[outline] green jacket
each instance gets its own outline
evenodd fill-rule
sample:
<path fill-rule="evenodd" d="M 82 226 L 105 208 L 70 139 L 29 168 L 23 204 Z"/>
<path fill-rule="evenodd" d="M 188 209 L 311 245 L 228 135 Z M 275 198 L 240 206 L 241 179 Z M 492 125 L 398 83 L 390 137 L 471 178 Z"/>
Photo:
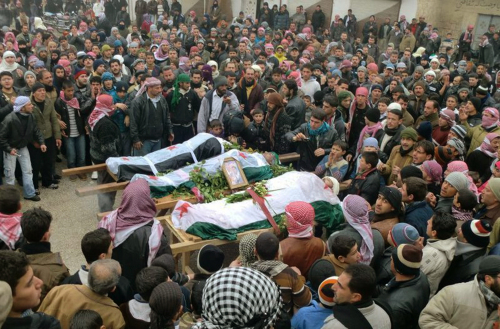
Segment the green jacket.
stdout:
<path fill-rule="evenodd" d="M 34 100 L 32 95 L 31 100 L 34 106 L 33 111 L 33 116 L 35 117 L 35 121 L 38 127 L 45 139 L 52 137 L 56 139 L 61 139 L 61 134 L 60 127 L 58 119 L 57 114 L 54 107 L 54 102 L 52 102 L 47 99 L 46 98 L 43 113 Z"/>

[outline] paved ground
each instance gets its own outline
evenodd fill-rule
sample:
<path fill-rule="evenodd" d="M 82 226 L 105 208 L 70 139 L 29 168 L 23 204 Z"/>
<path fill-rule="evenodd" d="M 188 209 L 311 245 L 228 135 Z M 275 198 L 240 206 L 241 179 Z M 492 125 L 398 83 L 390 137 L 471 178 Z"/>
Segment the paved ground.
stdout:
<path fill-rule="evenodd" d="M 74 190 L 77 188 L 96 184 L 96 182 L 90 179 L 90 174 L 87 181 L 79 181 L 71 182 L 68 177 L 63 177 L 59 185 L 59 189 L 53 190 L 42 188 L 40 196 L 42 200 L 37 202 L 22 200 L 22 210 L 24 211 L 33 207 L 41 207 L 46 210 L 50 211 L 53 217 L 51 238 L 52 250 L 61 252 L 65 263 L 72 273 L 79 269 L 79 266 L 85 262 L 84 258 L 81 252 L 80 242 L 83 236 L 88 232 L 96 228 L 97 224 L 97 219 L 96 214 L 98 213 L 97 196 L 77 197 Z M 229 244 L 221 248 L 226 255 L 226 266 L 238 256 L 238 249 L 236 244 Z M 63 162 L 55 165 L 59 174 L 66 167 L 64 159 Z M 191 268 L 196 269 L 196 252 L 191 258 Z M 119 192 L 116 199 L 115 208 L 118 206 L 121 199 L 121 192 Z"/>

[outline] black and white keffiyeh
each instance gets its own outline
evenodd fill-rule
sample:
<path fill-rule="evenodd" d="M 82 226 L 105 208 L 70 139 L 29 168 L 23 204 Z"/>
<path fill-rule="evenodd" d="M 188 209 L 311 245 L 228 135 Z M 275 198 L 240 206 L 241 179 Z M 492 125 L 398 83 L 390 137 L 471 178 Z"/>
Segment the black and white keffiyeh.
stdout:
<path fill-rule="evenodd" d="M 207 281 L 203 293 L 203 323 L 202 328 L 213 329 L 238 328 L 242 329 L 247 328 L 270 328 L 279 313 L 281 306 L 281 298 L 278 286 L 270 279 L 258 271 L 244 267 L 237 267 L 235 268 L 225 268 L 213 274 Z"/>

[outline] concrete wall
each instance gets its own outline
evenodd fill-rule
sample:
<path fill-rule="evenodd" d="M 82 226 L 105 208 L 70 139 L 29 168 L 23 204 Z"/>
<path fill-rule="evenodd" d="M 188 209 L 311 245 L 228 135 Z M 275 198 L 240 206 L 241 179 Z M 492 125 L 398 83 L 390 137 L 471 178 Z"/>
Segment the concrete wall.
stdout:
<path fill-rule="evenodd" d="M 492 15 L 500 15 L 500 0 L 441 0 L 437 2 L 434 0 L 418 0 L 417 12 L 419 16 L 424 16 L 427 22 L 431 23 L 439 29 L 441 35 L 451 32 L 454 38 L 458 38 L 469 24 L 476 25 L 479 14 Z"/>

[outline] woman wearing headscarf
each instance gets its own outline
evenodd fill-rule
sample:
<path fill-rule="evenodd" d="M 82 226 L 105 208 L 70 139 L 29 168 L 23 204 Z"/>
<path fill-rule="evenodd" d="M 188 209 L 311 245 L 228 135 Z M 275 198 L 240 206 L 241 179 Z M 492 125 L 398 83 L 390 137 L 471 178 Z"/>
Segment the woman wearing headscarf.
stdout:
<path fill-rule="evenodd" d="M 120 157 L 121 151 L 120 130 L 110 117 L 114 112 L 113 100 L 112 96 L 105 94 L 97 96 L 95 108 L 90 115 L 88 120 L 90 144 L 90 153 L 91 159 L 94 164 L 99 164 L 104 163 L 110 157 Z M 98 194 L 99 212 L 112 211 L 116 192 Z M 114 179 L 105 170 L 98 172 L 98 184 L 114 182 Z"/>
<path fill-rule="evenodd" d="M 285 136 L 291 129 L 292 120 L 285 111 L 285 107 L 283 103 L 283 98 L 279 93 L 273 92 L 268 94 L 267 101 L 268 112 L 267 112 L 265 120 L 265 130 L 269 136 L 268 139 L 268 145 L 270 146 L 270 150 L 279 154 L 289 153 L 290 145 Z"/>
<path fill-rule="evenodd" d="M 6 32 L 4 38 L 4 45 L 7 41 L 11 41 L 13 44 L 14 49 L 15 51 L 19 51 L 18 42 L 13 32 Z"/>
<path fill-rule="evenodd" d="M 214 85 L 212 73 L 212 67 L 209 65 L 207 64 L 202 66 L 202 72 L 203 82 L 207 84 L 212 86 Z"/>
<path fill-rule="evenodd" d="M 216 61 L 212 60 L 210 61 L 208 61 L 207 64 L 210 65 L 212 72 L 212 78 L 215 79 L 220 75 L 218 68 L 218 63 Z"/>
<path fill-rule="evenodd" d="M 155 202 L 151 199 L 149 186 L 146 180 L 139 179 L 132 182 L 125 188 L 119 208 L 113 211 L 101 219 L 97 228 L 104 228 L 109 231 L 113 242 L 113 254 L 112 258 L 118 261 L 122 268 L 122 275 L 126 277 L 131 283 L 133 289 L 135 292 L 135 277 L 140 270 L 150 265 L 154 258 L 166 253 L 171 253 L 170 247 L 166 236 L 160 222 L 155 218 L 157 209 Z"/>
<path fill-rule="evenodd" d="M 187 57 L 184 56 L 179 58 L 179 69 L 180 73 L 190 74 L 191 64 L 191 60 Z"/>
<path fill-rule="evenodd" d="M 497 156 L 497 151 L 500 145 L 500 132 L 491 132 L 486 135 L 480 146 L 471 152 L 467 157 L 466 162 L 469 170 L 472 171 L 478 172 L 480 176 L 482 182 L 484 182 L 491 177 L 491 163 L 496 162 Z"/>
<path fill-rule="evenodd" d="M 283 258 L 283 262 L 291 267 L 295 266 L 299 269 L 302 275 L 307 278 L 310 267 L 315 261 L 325 255 L 326 248 L 325 244 L 320 238 L 314 237 L 313 226 L 315 215 L 314 208 L 308 203 L 301 201 L 297 201 L 289 203 L 285 208 L 285 213 L 288 225 L 287 227 L 288 237 L 280 242 Z"/>
<path fill-rule="evenodd" d="M 11 51 L 5 51 L 3 54 L 1 63 L 0 64 L 0 72 L 8 71 L 12 73 L 14 80 L 14 85 L 17 87 L 21 87 L 23 84 L 24 73 L 26 70 L 25 68 L 17 63 L 15 53 Z"/>
<path fill-rule="evenodd" d="M 227 328 L 254 328 L 269 329 L 273 327 L 277 321 L 280 321 L 280 314 L 283 312 L 280 294 L 278 286 L 269 278 L 259 271 L 244 267 L 236 267 L 223 269 L 213 274 L 207 281 L 203 293 L 202 301 L 203 309 L 203 322 L 199 327 L 204 329 Z M 288 321 L 288 327 L 290 327 L 289 319 Z"/>
<path fill-rule="evenodd" d="M 379 231 L 371 228 L 369 218 L 369 205 L 367 201 L 358 195 L 349 195 L 344 198 L 342 206 L 343 213 L 346 221 L 345 227 L 343 230 L 333 233 L 328 240 L 328 245 L 330 245 L 332 240 L 339 235 L 344 235 L 352 237 L 357 241 L 357 246 L 361 256 L 360 263 L 367 264 L 376 264 L 379 258 L 383 254 L 385 247 L 385 240 Z"/>
<path fill-rule="evenodd" d="M 147 31 L 148 34 L 150 32 L 150 28 L 153 23 L 151 20 L 151 16 L 148 14 L 143 14 L 143 21 L 140 28 L 142 32 L 142 30 Z"/>

